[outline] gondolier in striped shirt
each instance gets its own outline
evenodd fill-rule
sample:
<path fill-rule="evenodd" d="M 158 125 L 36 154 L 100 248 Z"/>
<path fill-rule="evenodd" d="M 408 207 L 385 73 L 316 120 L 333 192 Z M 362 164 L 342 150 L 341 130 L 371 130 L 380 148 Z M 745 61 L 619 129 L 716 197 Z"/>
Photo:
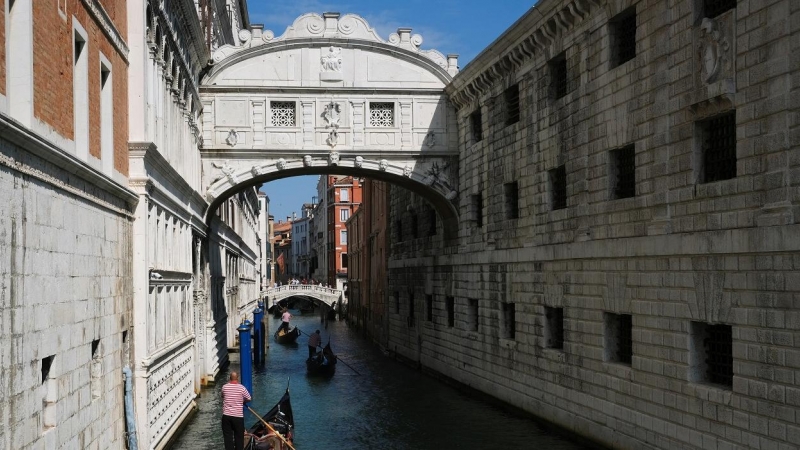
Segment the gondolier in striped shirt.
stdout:
<path fill-rule="evenodd" d="M 221 392 L 223 403 L 222 428 L 225 450 L 242 450 L 244 443 L 244 420 L 243 415 L 244 403 L 251 401 L 251 395 L 244 386 L 239 383 L 239 374 L 235 371 L 231 371 L 230 375 L 229 382 L 223 386 Z"/>

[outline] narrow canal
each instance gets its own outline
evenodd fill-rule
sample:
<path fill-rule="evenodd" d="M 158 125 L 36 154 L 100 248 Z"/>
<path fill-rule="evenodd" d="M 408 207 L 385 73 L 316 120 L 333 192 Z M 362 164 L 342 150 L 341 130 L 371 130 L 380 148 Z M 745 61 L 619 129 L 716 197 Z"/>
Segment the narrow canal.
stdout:
<path fill-rule="evenodd" d="M 305 360 L 307 356 L 306 335 L 301 335 L 296 346 L 285 346 L 270 342 L 265 366 L 254 375 L 254 400 L 251 404 L 255 411 L 266 412 L 280 399 L 289 380 L 296 429 L 295 446 L 298 450 L 353 449 L 436 449 L 574 449 L 585 448 L 538 426 L 535 422 L 508 412 L 502 408 L 471 397 L 452 387 L 386 356 L 374 345 L 349 328 L 345 322 L 330 322 L 327 329 L 321 326 L 319 316 L 302 316 L 295 310 L 294 323 L 306 334 L 320 328 L 324 344 L 331 338 L 331 346 L 341 359 L 334 376 L 328 379 L 308 378 L 305 373 Z M 172 447 L 176 449 L 223 449 L 220 421 L 221 408 L 219 394 L 223 381 L 204 391 L 198 400 L 199 410 Z M 270 316 L 270 327 L 273 332 L 280 323 Z M 226 371 L 220 374 L 219 380 L 228 380 Z M 254 419 L 246 419 L 249 427 Z"/>

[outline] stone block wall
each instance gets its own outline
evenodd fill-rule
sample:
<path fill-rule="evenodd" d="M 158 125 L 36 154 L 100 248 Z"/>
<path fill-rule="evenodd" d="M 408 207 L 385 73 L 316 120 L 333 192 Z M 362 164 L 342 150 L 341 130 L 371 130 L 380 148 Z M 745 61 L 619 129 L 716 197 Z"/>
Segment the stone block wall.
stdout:
<path fill-rule="evenodd" d="M 800 145 L 797 108 L 800 46 L 800 5 L 790 1 L 737 1 L 732 8 L 708 18 L 709 1 L 543 1 L 455 78 L 448 91 L 459 114 L 459 240 L 448 246 L 439 239 L 392 235 L 389 294 L 389 348 L 433 371 L 480 390 L 602 444 L 623 448 L 795 448 L 800 440 L 800 349 L 800 318 L 798 182 Z M 722 163 L 709 157 L 725 114 L 733 114 L 733 171 L 715 181 Z M 390 222 L 404 224 L 409 212 L 426 206 L 420 199 L 393 191 Z M 619 44 L 631 12 L 635 12 L 635 55 L 621 64 Z M 619 151 L 633 145 L 633 171 L 620 167 Z M 632 195 L 618 189 L 622 171 L 635 179 Z M 718 379 L 728 361 L 733 377 Z M 431 318 L 427 316 L 428 295 L 432 298 Z M 474 132 L 475 122 L 480 123 L 480 140 Z M 509 102 L 516 85 L 520 95 Z"/>

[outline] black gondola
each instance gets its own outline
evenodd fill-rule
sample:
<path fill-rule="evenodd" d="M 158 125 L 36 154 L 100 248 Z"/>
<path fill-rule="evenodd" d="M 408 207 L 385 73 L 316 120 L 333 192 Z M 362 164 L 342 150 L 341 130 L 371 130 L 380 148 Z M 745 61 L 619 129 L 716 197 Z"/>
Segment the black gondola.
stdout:
<path fill-rule="evenodd" d="M 337 361 L 337 357 L 333 352 L 330 345 L 330 341 L 322 350 L 306 360 L 307 372 L 310 375 L 330 376 L 334 374 Z"/>
<path fill-rule="evenodd" d="M 288 386 L 286 392 L 278 403 L 269 411 L 260 417 L 265 421 L 286 440 L 291 443 L 294 437 L 294 422 Z M 255 424 L 248 429 L 246 435 L 245 450 L 265 450 L 270 448 L 279 449 L 289 449 L 289 446 L 285 444 L 261 420 L 257 418 Z"/>
<path fill-rule="evenodd" d="M 275 332 L 274 337 L 276 342 L 282 344 L 288 344 L 295 343 L 300 334 L 300 330 L 295 326 L 289 328 L 288 332 L 281 329 L 280 328 Z"/>

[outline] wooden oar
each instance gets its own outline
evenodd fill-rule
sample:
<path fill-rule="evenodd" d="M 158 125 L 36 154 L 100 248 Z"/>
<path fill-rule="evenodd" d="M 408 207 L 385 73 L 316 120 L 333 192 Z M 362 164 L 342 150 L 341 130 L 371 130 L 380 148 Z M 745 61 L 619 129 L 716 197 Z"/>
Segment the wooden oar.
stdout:
<path fill-rule="evenodd" d="M 270 425 L 255 411 L 250 407 L 248 405 L 248 408 L 265 426 L 279 438 L 280 438 L 282 442 L 289 446 L 291 450 L 296 450 L 285 438 Z"/>
<path fill-rule="evenodd" d="M 337 362 L 341 362 L 345 364 L 345 365 L 356 373 L 356 374 L 361 375 L 359 372 L 347 363 L 341 359 L 342 358 L 338 355 L 336 355 Z"/>

